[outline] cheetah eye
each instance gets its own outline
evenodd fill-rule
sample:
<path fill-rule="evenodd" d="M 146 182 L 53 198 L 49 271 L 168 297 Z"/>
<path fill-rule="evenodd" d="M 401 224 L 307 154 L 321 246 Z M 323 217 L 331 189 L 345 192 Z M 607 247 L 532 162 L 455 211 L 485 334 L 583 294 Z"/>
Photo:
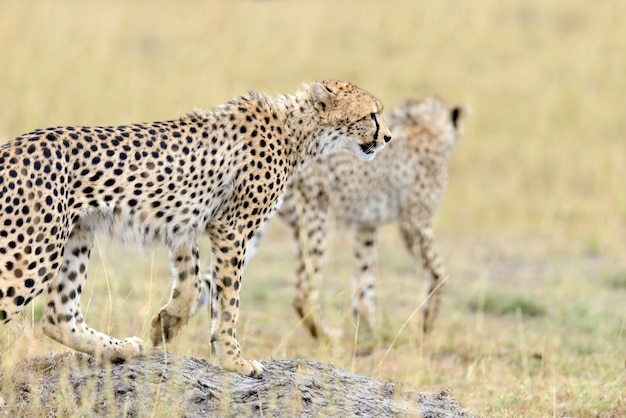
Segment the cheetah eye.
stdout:
<path fill-rule="evenodd" d="M 375 112 L 374 112 L 370 114 L 370 116 L 372 121 L 378 129 L 379 125 L 378 118 L 378 114 Z"/>

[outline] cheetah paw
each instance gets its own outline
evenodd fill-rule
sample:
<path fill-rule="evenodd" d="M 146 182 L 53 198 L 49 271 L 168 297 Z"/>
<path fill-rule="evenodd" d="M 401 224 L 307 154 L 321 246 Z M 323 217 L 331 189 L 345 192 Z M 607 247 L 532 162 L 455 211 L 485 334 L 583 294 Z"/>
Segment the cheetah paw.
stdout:
<path fill-rule="evenodd" d="M 344 335 L 344 331 L 342 329 L 334 327 L 324 326 L 322 332 L 321 339 L 323 339 L 331 343 L 337 342 L 338 341 L 342 339 Z"/>
<path fill-rule="evenodd" d="M 144 350 L 144 343 L 142 339 L 136 336 L 132 336 L 134 337 L 129 337 L 122 340 L 126 348 L 125 352 L 128 354 L 128 358 L 132 358 L 137 357 L 143 354 Z"/>
<path fill-rule="evenodd" d="M 116 345 L 112 351 L 106 351 L 101 353 L 100 357 L 101 359 L 110 361 L 114 363 L 122 362 L 136 358 L 142 355 L 144 351 L 144 343 L 139 337 L 133 336 L 121 340 L 118 345 Z"/>
<path fill-rule="evenodd" d="M 316 320 L 311 320 L 308 318 L 304 318 L 304 324 L 309 330 L 312 336 L 317 339 L 324 342 L 333 343 L 339 340 L 343 337 L 343 332 L 341 329 L 333 327 L 326 325 L 318 319 Z"/>
<path fill-rule="evenodd" d="M 225 370 L 235 372 L 245 376 L 261 379 L 264 369 L 260 362 L 253 360 L 246 360 L 240 357 L 238 359 L 224 360 L 222 363 L 222 368 Z"/>
<path fill-rule="evenodd" d="M 179 334 L 180 331 L 187 321 L 180 317 L 171 315 L 164 310 L 161 310 L 153 319 L 151 325 L 151 339 L 154 346 L 157 346 L 170 341 Z"/>

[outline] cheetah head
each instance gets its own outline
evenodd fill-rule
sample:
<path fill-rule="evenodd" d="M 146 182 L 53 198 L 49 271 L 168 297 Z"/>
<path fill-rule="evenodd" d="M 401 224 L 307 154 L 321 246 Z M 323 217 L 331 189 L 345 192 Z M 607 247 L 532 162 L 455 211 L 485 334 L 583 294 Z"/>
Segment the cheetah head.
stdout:
<path fill-rule="evenodd" d="M 301 88 L 301 93 L 309 94 L 324 129 L 321 141 L 324 141 L 322 153 L 324 154 L 339 149 L 348 149 L 358 158 L 362 160 L 372 160 L 391 138 L 391 133 L 382 117 L 382 105 L 375 97 L 356 86 L 348 82 L 328 80 L 314 82 Z"/>
<path fill-rule="evenodd" d="M 438 133 L 437 138 L 443 143 L 446 154 L 449 157 L 462 137 L 464 132 L 464 127 L 467 116 L 471 114 L 471 107 L 455 105 L 450 104 L 436 96 L 429 96 L 420 99 L 412 98 L 407 99 L 399 108 L 409 118 L 421 123 L 425 123 L 432 130 Z"/>

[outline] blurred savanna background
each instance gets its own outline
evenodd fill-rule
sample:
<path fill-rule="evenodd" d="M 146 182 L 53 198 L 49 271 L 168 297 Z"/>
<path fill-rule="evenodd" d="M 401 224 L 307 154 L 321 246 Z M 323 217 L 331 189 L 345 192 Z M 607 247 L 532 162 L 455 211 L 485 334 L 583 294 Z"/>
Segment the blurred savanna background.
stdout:
<path fill-rule="evenodd" d="M 300 326 L 291 306 L 296 262 L 291 236 L 279 219 L 272 223 L 258 253 L 244 271 L 239 337 L 245 358 L 299 358 L 327 362 L 352 371 L 389 380 L 415 390 L 435 392 L 448 388 L 463 406 L 482 416 L 626 417 L 626 101 L 626 3 L 622 1 L 541 0 L 343 1 L 142 1 L 126 2 L 1 0 L 0 5 L 0 144 L 37 128 L 60 125 L 111 125 L 176 118 L 194 107 L 209 109 L 249 90 L 278 94 L 295 92 L 301 82 L 324 78 L 348 79 L 374 94 L 390 109 L 408 95 L 438 94 L 447 100 L 472 107 L 463 139 L 451 158 L 449 186 L 435 221 L 438 246 L 450 274 L 435 332 L 423 338 L 420 332 L 418 310 L 424 290 L 424 274 L 405 250 L 394 225 L 383 228 L 379 237 L 378 298 L 381 330 L 369 355 L 361 355 L 350 312 L 351 252 L 346 230 L 332 227 L 321 297 L 327 322 L 344 330 L 344 337 L 333 346 L 320 345 Z M 118 337 L 137 335 L 147 340 L 151 319 L 170 294 L 170 275 L 165 250 L 124 247 L 101 236 L 92 254 L 88 284 L 80 301 L 89 324 Z M 0 327 L 0 353 L 5 369 L 22 358 L 68 350 L 42 335 L 39 324 L 45 298 L 40 297 L 7 326 Z M 168 349 L 182 354 L 209 358 L 207 313 L 200 311 Z M 10 402 L 12 385 L 5 376 L 0 394 Z"/>

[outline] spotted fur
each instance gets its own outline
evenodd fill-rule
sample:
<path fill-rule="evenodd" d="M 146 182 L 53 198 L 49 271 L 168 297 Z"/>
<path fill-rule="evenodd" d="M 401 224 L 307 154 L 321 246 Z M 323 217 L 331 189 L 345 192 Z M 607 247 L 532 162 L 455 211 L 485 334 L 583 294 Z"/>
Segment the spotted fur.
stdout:
<path fill-rule="evenodd" d="M 155 345 L 173 339 L 194 312 L 201 289 L 197 240 L 206 233 L 212 241 L 213 270 L 210 280 L 213 310 L 211 339 L 224 369 L 258 377 L 263 372 L 259 362 L 242 359 L 236 333 L 243 262 L 248 241 L 274 210 L 289 178 L 318 156 L 343 148 L 364 160 L 372 159 L 390 138 L 388 127 L 376 116 L 383 110 L 378 100 L 353 84 L 339 81 L 321 81 L 303 85 L 296 94 L 274 98 L 253 92 L 208 111 L 196 110 L 176 120 L 111 127 L 56 127 L 25 134 L 0 148 L 0 319 L 6 323 L 38 295 L 48 293 L 42 328 L 46 334 L 62 344 L 103 359 L 129 359 L 141 354 L 144 344 L 136 337 L 118 340 L 88 327 L 81 313 L 79 300 L 87 275 L 89 256 L 97 229 L 128 243 L 166 245 L 173 264 L 173 286 L 171 297 L 152 320 L 151 340 Z"/>
<path fill-rule="evenodd" d="M 338 222 L 354 229 L 355 261 L 352 302 L 354 314 L 370 333 L 376 331 L 374 294 L 376 262 L 376 232 L 381 225 L 397 220 L 406 247 L 416 259 L 421 258 L 423 266 L 430 276 L 428 291 L 429 297 L 423 304 L 423 330 L 431 330 L 440 303 L 441 287 L 446 275 L 441 258 L 435 248 L 432 220 L 447 183 L 448 175 L 447 166 L 449 157 L 462 135 L 467 108 L 449 105 L 435 96 L 421 99 L 407 99 L 385 117 L 395 139 L 371 162 L 364 164 L 348 153 L 341 151 L 317 159 L 289 183 L 279 215 L 291 228 L 298 246 L 299 262 L 294 307 L 313 336 L 328 337 L 337 334 L 322 322 L 318 302 L 318 292 L 315 285 L 320 280 L 329 216 L 331 212 Z M 250 246 L 255 247 L 261 230 Z M 416 298 L 416 306 L 423 302 Z"/>

